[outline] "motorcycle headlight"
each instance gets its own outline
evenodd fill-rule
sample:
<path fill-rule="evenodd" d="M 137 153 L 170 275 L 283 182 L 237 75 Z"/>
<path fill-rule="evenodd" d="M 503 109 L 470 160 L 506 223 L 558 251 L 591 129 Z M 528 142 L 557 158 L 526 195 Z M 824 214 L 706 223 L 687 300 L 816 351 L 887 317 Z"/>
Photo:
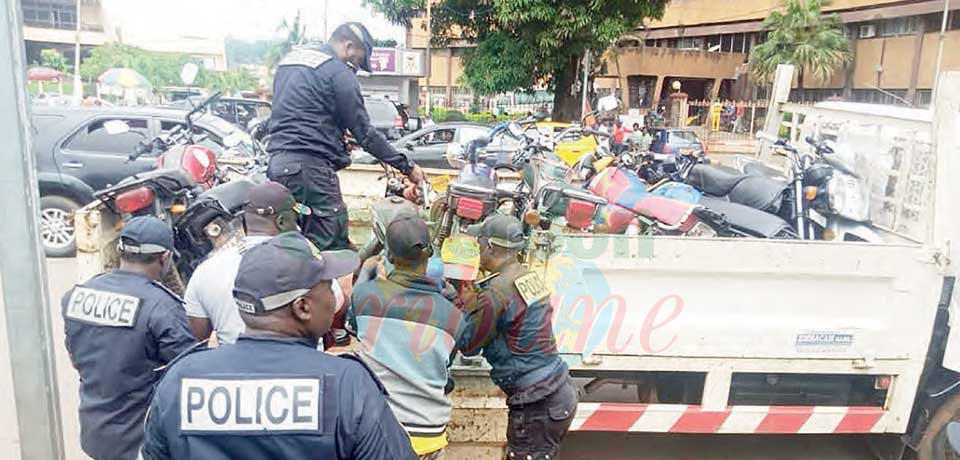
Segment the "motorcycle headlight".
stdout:
<path fill-rule="evenodd" d="M 870 199 L 869 192 L 864 184 L 855 177 L 835 170 L 833 176 L 829 181 L 827 186 L 829 207 L 831 212 L 854 221 L 865 222 L 869 220 Z"/>

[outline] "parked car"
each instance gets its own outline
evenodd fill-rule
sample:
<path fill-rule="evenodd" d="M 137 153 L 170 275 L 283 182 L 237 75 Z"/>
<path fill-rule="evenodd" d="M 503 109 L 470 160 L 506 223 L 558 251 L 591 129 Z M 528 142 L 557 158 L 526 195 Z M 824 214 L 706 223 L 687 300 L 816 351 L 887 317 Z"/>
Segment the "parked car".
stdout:
<path fill-rule="evenodd" d="M 222 97 L 216 102 L 208 112 L 236 125 L 247 131 L 255 121 L 269 119 L 272 109 L 272 104 L 268 101 L 256 99 Z M 190 110 L 204 101 L 205 96 L 191 96 L 193 97 L 178 100 L 162 106 L 184 110 Z"/>
<path fill-rule="evenodd" d="M 34 106 L 31 110 L 41 203 L 41 235 L 46 254 L 53 257 L 71 256 L 75 250 L 73 211 L 94 200 L 94 192 L 110 186 L 129 176 L 153 169 L 156 162 L 156 155 L 144 155 L 132 161 L 128 159 L 140 143 L 183 124 L 185 112 L 180 110 L 155 108 L 82 108 Z M 225 140 L 232 137 L 240 139 L 235 151 L 240 156 L 254 156 L 253 144 L 248 135 L 231 124 L 217 117 L 206 115 L 195 119 L 195 129 L 201 130 L 204 138 L 197 137 L 198 143 L 207 147 L 219 156 L 228 150 L 225 145 L 234 143 L 238 139 Z M 130 130 L 122 133 L 108 133 L 111 119 L 125 122 Z"/>
<path fill-rule="evenodd" d="M 365 95 L 364 100 L 365 106 L 370 117 L 371 123 L 375 128 L 386 136 L 388 140 L 393 141 L 402 137 L 419 129 L 420 127 L 417 119 L 411 117 L 407 114 L 405 106 L 389 99 L 384 97 L 369 95 Z"/>
<path fill-rule="evenodd" d="M 664 154 L 673 153 L 678 153 L 697 156 L 701 154 L 705 153 L 704 145 L 694 132 L 690 130 L 680 129 L 675 129 L 661 128 L 652 130 L 653 141 L 650 147 L 651 152 Z"/>
<path fill-rule="evenodd" d="M 591 135 L 582 135 L 578 132 L 574 132 L 561 139 L 559 139 L 554 152 L 567 163 L 574 166 L 584 154 L 594 152 L 599 145 L 596 138 Z M 536 125 L 538 131 L 543 135 L 552 137 L 562 132 L 571 126 L 571 123 L 555 122 L 538 122 Z"/>
<path fill-rule="evenodd" d="M 438 124 L 425 128 L 403 137 L 393 142 L 394 147 L 406 154 L 422 167 L 445 169 L 457 169 L 448 162 L 446 156 L 449 146 L 454 143 L 464 145 L 473 140 L 486 137 L 492 128 L 483 124 L 463 122 L 451 122 Z M 486 152 L 511 152 L 516 150 L 517 143 L 511 139 L 499 135 L 494 142 L 486 148 Z M 353 163 L 358 164 L 374 164 L 378 161 L 367 152 L 355 153 Z M 509 155 L 497 163 L 509 164 Z"/>

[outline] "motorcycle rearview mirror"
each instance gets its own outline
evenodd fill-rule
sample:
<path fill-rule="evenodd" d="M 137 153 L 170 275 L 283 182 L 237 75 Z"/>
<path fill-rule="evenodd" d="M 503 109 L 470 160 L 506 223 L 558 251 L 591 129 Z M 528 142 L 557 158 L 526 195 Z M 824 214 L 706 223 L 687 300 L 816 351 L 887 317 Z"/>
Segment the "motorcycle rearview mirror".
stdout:
<path fill-rule="evenodd" d="M 130 127 L 125 121 L 121 120 L 111 120 L 104 122 L 103 126 L 108 135 L 115 135 L 124 134 L 130 132 Z"/>
<path fill-rule="evenodd" d="M 182 68 L 180 73 L 180 77 L 181 81 L 184 85 L 189 87 L 193 85 L 198 75 L 199 70 L 199 66 L 192 62 L 187 62 Z"/>

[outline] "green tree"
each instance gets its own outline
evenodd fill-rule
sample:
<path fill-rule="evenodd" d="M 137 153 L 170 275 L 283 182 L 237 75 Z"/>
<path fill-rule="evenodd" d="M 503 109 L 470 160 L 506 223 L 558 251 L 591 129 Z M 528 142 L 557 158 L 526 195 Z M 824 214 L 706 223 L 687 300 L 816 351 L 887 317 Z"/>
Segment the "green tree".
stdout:
<path fill-rule="evenodd" d="M 398 42 L 394 39 L 390 38 L 391 39 L 374 39 L 374 46 L 377 47 L 394 48 L 398 46 Z"/>
<path fill-rule="evenodd" d="M 302 23 L 299 10 L 292 21 L 288 21 L 285 17 L 276 30 L 285 34 L 286 36 L 283 40 L 275 45 L 268 58 L 268 65 L 272 68 L 295 46 L 306 44 L 309 40 L 307 33 L 306 25 Z"/>
<path fill-rule="evenodd" d="M 769 36 L 765 42 L 753 48 L 750 60 L 751 73 L 759 80 L 768 81 L 772 78 L 778 64 L 794 64 L 798 69 L 798 87 L 803 89 L 805 75 L 810 74 L 821 81 L 828 81 L 838 68 L 852 61 L 852 54 L 849 41 L 843 32 L 842 23 L 836 14 L 824 15 L 821 10 L 829 4 L 829 0 L 786 0 L 785 11 L 773 11 L 765 21 L 763 25 Z"/>
<path fill-rule="evenodd" d="M 212 91 L 222 91 L 225 95 L 235 94 L 244 90 L 253 90 L 257 88 L 258 84 L 258 80 L 251 74 L 243 68 L 234 68 L 223 72 L 205 72 L 204 77 L 203 86 Z"/>
<path fill-rule="evenodd" d="M 280 40 L 265 40 L 247 41 L 230 37 L 225 38 L 225 46 L 228 65 L 233 66 L 243 64 L 254 64 L 259 65 L 266 64 L 268 59 L 271 55 L 272 51 L 278 44 Z"/>
<path fill-rule="evenodd" d="M 133 46 L 111 43 L 92 50 L 90 56 L 81 63 L 80 76 L 88 81 L 93 81 L 108 69 L 124 67 L 133 69 L 140 73 L 156 87 L 180 84 L 180 71 L 183 65 L 192 59 L 187 55 L 150 52 Z"/>
<path fill-rule="evenodd" d="M 41 65 L 47 67 L 63 72 L 67 70 L 67 63 L 62 53 L 55 49 L 44 49 L 40 51 Z"/>
<path fill-rule="evenodd" d="M 570 120 L 580 116 L 580 98 L 576 91 L 580 64 L 586 51 L 592 51 L 595 62 L 623 34 L 636 30 L 645 19 L 662 17 L 666 0 L 441 0 L 434 3 L 432 37 L 435 44 L 442 45 L 451 38 L 464 39 L 477 44 L 464 56 L 464 82 L 479 94 L 488 95 L 520 89 L 529 89 L 544 82 L 554 91 L 553 119 Z M 424 0 L 364 0 L 395 23 L 409 25 L 411 18 L 424 9 Z"/>

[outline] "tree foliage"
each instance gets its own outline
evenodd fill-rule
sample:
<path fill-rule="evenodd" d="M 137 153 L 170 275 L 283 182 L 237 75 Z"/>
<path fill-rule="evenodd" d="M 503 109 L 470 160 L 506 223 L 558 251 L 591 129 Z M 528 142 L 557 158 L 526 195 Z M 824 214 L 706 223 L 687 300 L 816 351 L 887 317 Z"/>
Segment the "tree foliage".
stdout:
<path fill-rule="evenodd" d="M 395 39 L 390 38 L 386 39 L 374 39 L 374 46 L 377 47 L 394 48 L 398 46 L 398 42 Z"/>
<path fill-rule="evenodd" d="M 432 39 L 439 46 L 452 39 L 464 39 L 478 44 L 464 56 L 464 82 L 480 94 L 492 94 L 545 84 L 555 91 L 554 118 L 571 119 L 579 114 L 579 98 L 574 94 L 578 64 L 588 49 L 598 57 L 622 35 L 638 28 L 646 18 L 661 18 L 667 0 L 443 0 L 433 3 Z M 424 9 L 424 0 L 364 0 L 395 23 L 409 25 L 413 17 Z"/>
<path fill-rule="evenodd" d="M 310 40 L 307 34 L 307 30 L 306 25 L 301 22 L 301 13 L 298 11 L 295 17 L 289 22 L 285 17 L 276 30 L 285 34 L 285 38 L 274 46 L 268 56 L 268 66 L 272 68 L 295 46 L 306 44 Z"/>
<path fill-rule="evenodd" d="M 244 90 L 252 90 L 257 88 L 258 80 L 250 73 L 242 68 L 233 68 L 223 72 L 209 72 L 205 74 L 204 82 L 203 86 L 212 91 L 221 91 L 225 94 L 235 94 Z"/>
<path fill-rule="evenodd" d="M 824 15 L 821 10 L 829 4 L 829 0 L 786 0 L 784 12 L 776 11 L 770 14 L 763 24 L 768 33 L 767 41 L 755 47 L 751 54 L 750 65 L 751 71 L 755 78 L 765 81 L 770 80 L 775 73 L 778 64 L 793 64 L 799 68 L 799 85 L 802 89 L 805 74 L 811 74 L 821 81 L 828 81 L 838 68 L 852 61 L 852 54 L 849 41 L 843 32 L 842 23 L 836 14 Z"/>
<path fill-rule="evenodd" d="M 232 66 L 244 64 L 261 65 L 266 64 L 268 59 L 273 49 L 279 45 L 280 41 L 276 40 L 265 40 L 247 41 L 229 37 L 225 41 L 225 45 L 228 65 Z"/>
<path fill-rule="evenodd" d="M 55 49 L 43 49 L 40 53 L 41 62 L 39 63 L 43 66 L 51 68 L 55 70 L 63 72 L 67 70 L 67 62 L 62 53 Z"/>
<path fill-rule="evenodd" d="M 180 85 L 180 79 L 179 75 L 183 65 L 192 59 L 187 55 L 151 52 L 132 46 L 114 43 L 93 49 L 89 57 L 82 61 L 80 72 L 82 77 L 89 81 L 93 81 L 109 68 L 130 68 L 142 74 L 155 88 L 163 86 Z"/>

